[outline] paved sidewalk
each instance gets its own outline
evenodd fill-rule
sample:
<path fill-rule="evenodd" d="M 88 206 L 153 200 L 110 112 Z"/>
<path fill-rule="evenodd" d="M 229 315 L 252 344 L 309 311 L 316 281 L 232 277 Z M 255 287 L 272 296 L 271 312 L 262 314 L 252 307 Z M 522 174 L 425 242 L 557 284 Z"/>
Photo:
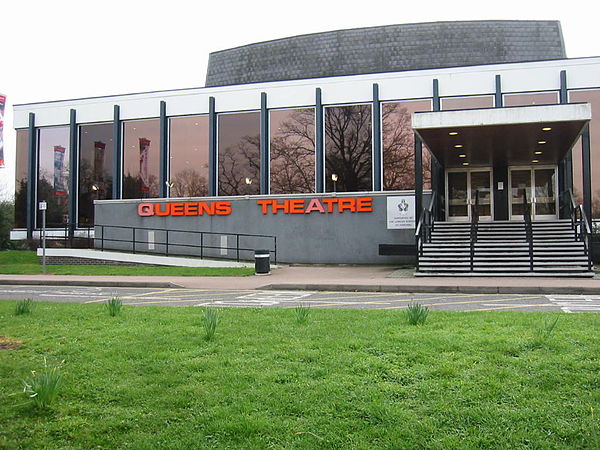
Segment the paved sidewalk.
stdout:
<path fill-rule="evenodd" d="M 0 285 L 60 285 L 83 286 L 158 287 L 175 287 L 217 289 L 223 290 L 232 289 L 323 290 L 334 291 L 394 292 L 471 293 L 538 294 L 600 294 L 600 279 L 556 278 L 531 277 L 527 278 L 498 277 L 494 278 L 474 277 L 411 277 L 411 270 L 400 270 L 391 266 L 280 266 L 269 275 L 244 277 L 182 277 L 92 276 L 44 275 L 0 275 Z"/>

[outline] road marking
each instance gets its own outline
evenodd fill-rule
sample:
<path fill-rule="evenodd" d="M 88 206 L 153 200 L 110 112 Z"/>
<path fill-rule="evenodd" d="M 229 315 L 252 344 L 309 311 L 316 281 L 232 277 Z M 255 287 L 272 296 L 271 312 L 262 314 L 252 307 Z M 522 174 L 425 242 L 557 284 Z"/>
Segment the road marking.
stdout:
<path fill-rule="evenodd" d="M 440 306 L 449 305 L 468 304 L 488 302 L 502 302 L 520 300 L 532 299 L 536 298 L 540 298 L 539 294 L 534 296 L 515 297 L 498 299 L 482 300 L 451 302 L 429 303 L 425 304 L 425 306 Z M 405 306 L 393 306 L 385 309 L 400 309 L 405 308 Z M 494 294 L 476 294 L 481 296 L 485 295 L 489 296 Z M 415 299 L 414 301 L 417 303 L 422 299 Z"/>
<path fill-rule="evenodd" d="M 110 300 L 110 298 L 117 297 L 122 300 L 134 298 L 138 298 L 143 297 L 149 295 L 155 295 L 172 291 L 177 289 L 175 288 L 170 288 L 168 289 L 163 289 L 158 291 L 154 291 L 136 294 L 127 295 L 125 296 L 121 296 L 117 294 L 110 297 L 106 297 L 102 299 L 97 300 L 93 300 L 84 302 L 85 303 L 95 303 Z"/>
<path fill-rule="evenodd" d="M 284 291 L 263 291 L 261 292 L 253 293 L 241 296 L 236 297 L 236 299 L 266 300 L 268 301 L 272 300 L 291 301 L 297 300 L 311 296 L 313 292 Z"/>
<path fill-rule="evenodd" d="M 580 295 L 564 295 L 556 296 L 548 295 L 545 297 L 555 305 L 560 307 L 562 311 L 567 313 L 582 312 L 600 312 L 600 296 Z"/>
<path fill-rule="evenodd" d="M 467 310 L 467 312 L 471 311 L 475 312 L 482 311 L 491 311 L 505 309 L 511 309 L 531 307 L 544 307 L 542 306 L 548 307 L 555 306 L 551 303 L 542 303 L 538 304 L 513 305 L 501 306 L 495 306 L 491 308 L 486 308 Z"/>

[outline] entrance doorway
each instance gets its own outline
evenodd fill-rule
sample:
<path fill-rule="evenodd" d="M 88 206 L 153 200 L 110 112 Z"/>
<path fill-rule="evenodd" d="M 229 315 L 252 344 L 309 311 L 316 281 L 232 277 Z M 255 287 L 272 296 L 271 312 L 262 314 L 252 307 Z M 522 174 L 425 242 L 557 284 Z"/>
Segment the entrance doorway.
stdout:
<path fill-rule="evenodd" d="M 478 194 L 479 216 L 479 220 L 488 221 L 492 221 L 493 201 L 493 197 L 491 193 L 492 177 L 492 171 L 488 168 L 475 168 L 471 169 L 449 169 L 446 173 L 446 206 L 447 204 L 446 220 L 451 221 L 471 221 L 471 205 L 476 204 L 476 197 Z"/>
<path fill-rule="evenodd" d="M 558 218 L 557 175 L 557 170 L 556 166 L 537 166 L 533 167 L 511 167 L 509 171 L 509 182 L 511 187 L 510 200 L 510 220 L 523 220 L 524 207 L 523 200 L 524 193 L 526 193 L 527 201 L 531 206 L 531 210 L 532 220 L 552 220 Z"/>

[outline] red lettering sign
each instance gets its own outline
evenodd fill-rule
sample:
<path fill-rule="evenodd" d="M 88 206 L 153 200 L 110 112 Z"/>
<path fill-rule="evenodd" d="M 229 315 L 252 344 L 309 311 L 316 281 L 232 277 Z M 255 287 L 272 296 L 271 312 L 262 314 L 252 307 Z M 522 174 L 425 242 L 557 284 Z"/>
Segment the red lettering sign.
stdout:
<path fill-rule="evenodd" d="M 142 203 L 138 204 L 138 215 L 143 217 L 154 216 L 171 216 L 220 215 L 230 215 L 232 210 L 230 201 L 216 201 L 214 202 L 179 202 L 157 203 Z"/>
<path fill-rule="evenodd" d="M 285 214 L 309 214 L 313 212 L 323 213 L 366 212 L 373 212 L 372 197 L 346 198 L 330 198 L 318 199 L 314 198 L 309 200 L 297 199 L 278 200 L 274 199 L 266 200 L 257 200 L 257 204 L 261 209 L 262 215 L 273 214 L 277 214 L 282 211 Z"/>

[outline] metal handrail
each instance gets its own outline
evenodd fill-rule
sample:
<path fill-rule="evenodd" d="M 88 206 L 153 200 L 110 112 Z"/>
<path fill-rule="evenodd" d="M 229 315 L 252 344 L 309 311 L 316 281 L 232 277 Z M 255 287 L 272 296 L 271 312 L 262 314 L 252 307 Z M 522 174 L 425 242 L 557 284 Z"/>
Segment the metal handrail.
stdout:
<path fill-rule="evenodd" d="M 531 205 L 527 201 L 527 192 L 525 188 L 523 191 L 523 214 L 524 218 L 526 235 L 526 239 L 529 245 L 530 271 L 534 271 L 533 244 L 533 233 L 532 226 L 531 209 Z"/>
<path fill-rule="evenodd" d="M 259 234 L 237 233 L 183 230 L 149 227 L 139 227 L 112 225 L 97 224 L 94 226 L 100 229 L 100 236 L 95 235 L 95 240 L 100 242 L 100 250 L 105 251 L 105 242 L 122 242 L 131 243 L 132 247 L 132 252 L 137 253 L 136 244 L 147 244 L 164 245 L 165 251 L 153 251 L 148 253 L 155 254 L 163 254 L 166 256 L 173 254 L 172 249 L 174 247 L 195 248 L 200 249 L 200 259 L 204 258 L 205 249 L 235 250 L 236 256 L 236 260 L 240 262 L 240 252 L 248 251 L 252 252 L 256 250 L 255 248 L 240 247 L 240 237 L 261 238 L 272 239 L 272 249 L 267 249 L 273 256 L 273 263 L 277 264 L 277 240 L 276 236 Z M 205 244 L 205 235 L 224 236 L 234 236 L 237 244 L 233 247 L 213 246 Z M 199 235 L 200 239 L 200 245 L 194 244 L 176 243 L 169 239 L 169 233 L 183 233 L 195 235 Z M 135 236 L 137 231 L 157 231 L 166 233 L 164 242 L 152 242 L 148 240 L 141 240 Z M 111 229 L 120 229 L 131 230 L 131 239 L 124 239 L 110 238 L 105 236 L 105 228 Z"/>
<path fill-rule="evenodd" d="M 415 232 L 416 244 L 417 272 L 419 269 L 419 259 L 423 252 L 423 244 L 431 241 L 431 234 L 434 225 L 433 216 L 433 210 L 435 206 L 437 196 L 433 192 L 432 194 L 429 205 L 421 211 L 420 217 Z"/>
<path fill-rule="evenodd" d="M 578 205 L 577 209 L 579 217 L 579 222 L 578 227 L 582 228 L 581 229 L 580 234 L 580 239 L 584 244 L 584 249 L 588 258 L 588 270 L 591 271 L 592 269 L 592 247 L 591 243 L 592 231 L 589 225 L 585 211 L 582 205 Z"/>
<path fill-rule="evenodd" d="M 470 204 L 471 210 L 471 216 L 470 239 L 470 269 L 472 273 L 474 266 L 475 243 L 477 239 L 479 218 L 479 190 L 475 190 L 475 204 Z"/>

